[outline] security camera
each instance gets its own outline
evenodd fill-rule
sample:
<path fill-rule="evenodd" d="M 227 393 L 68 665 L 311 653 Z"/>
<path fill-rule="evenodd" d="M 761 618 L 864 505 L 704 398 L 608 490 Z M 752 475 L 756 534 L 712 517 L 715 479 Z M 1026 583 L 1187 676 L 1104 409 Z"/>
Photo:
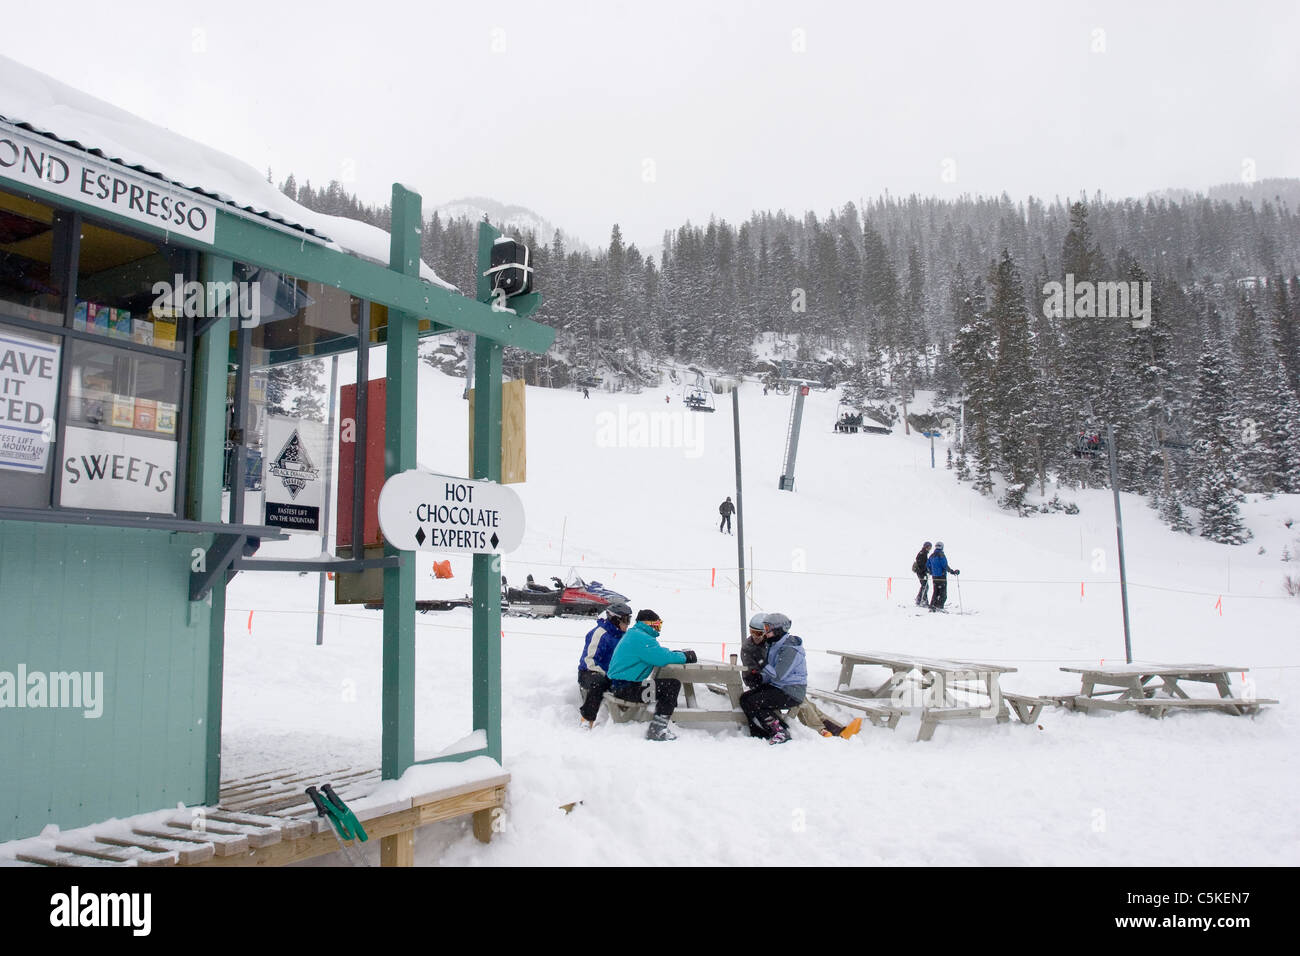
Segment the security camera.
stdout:
<path fill-rule="evenodd" d="M 501 289 L 508 298 L 531 292 L 533 287 L 533 270 L 530 264 L 530 251 L 526 245 L 508 237 L 501 237 L 496 239 L 491 250 L 490 267 L 484 274 L 490 278 L 491 288 L 494 290 Z"/>

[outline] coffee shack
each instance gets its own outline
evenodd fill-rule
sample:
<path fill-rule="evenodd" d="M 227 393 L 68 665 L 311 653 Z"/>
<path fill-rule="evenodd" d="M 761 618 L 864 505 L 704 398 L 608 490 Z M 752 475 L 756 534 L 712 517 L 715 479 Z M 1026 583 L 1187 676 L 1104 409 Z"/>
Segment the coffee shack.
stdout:
<path fill-rule="evenodd" d="M 310 356 L 339 355 L 358 364 L 358 382 L 383 378 L 382 403 L 370 402 L 369 417 L 384 423 L 376 465 L 385 477 L 415 469 L 416 349 L 419 337 L 454 330 L 475 335 L 472 479 L 501 479 L 501 352 L 506 345 L 542 353 L 554 332 L 528 319 L 539 298 L 526 290 L 501 307 L 489 267 L 496 231 L 481 230 L 479 286 L 472 297 L 446 286 L 420 258 L 421 197 L 395 184 L 392 233 L 300 208 L 243 165 L 0 56 L 0 608 L 0 842 L 36 835 L 50 822 L 66 829 L 169 807 L 217 804 L 219 795 L 225 595 L 233 574 L 297 570 L 292 561 L 258 561 L 256 550 L 311 514 L 287 498 L 279 528 L 244 510 L 243 481 L 264 454 L 292 494 L 321 469 L 303 432 L 278 435 L 257 419 L 260 371 Z M 384 731 L 376 765 L 392 779 L 414 764 L 414 563 L 392 545 L 367 542 L 328 565 L 339 574 L 382 578 Z M 500 611 L 491 554 L 474 554 L 474 716 L 483 746 L 447 758 L 500 757 Z M 357 456 L 354 496 L 359 509 L 367 454 Z M 386 344 L 383 370 L 369 368 L 370 347 Z M 58 694 L 33 693 L 37 676 L 58 686 Z M 364 430 L 366 396 L 354 416 Z"/>

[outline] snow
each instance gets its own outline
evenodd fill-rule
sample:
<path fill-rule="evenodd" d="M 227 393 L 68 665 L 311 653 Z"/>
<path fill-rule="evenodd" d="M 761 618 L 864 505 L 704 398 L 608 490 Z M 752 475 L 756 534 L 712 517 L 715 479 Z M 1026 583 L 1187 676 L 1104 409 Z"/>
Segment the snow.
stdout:
<path fill-rule="evenodd" d="M 431 865 L 643 864 L 746 865 L 1297 865 L 1300 833 L 1292 798 L 1299 779 L 1296 706 L 1300 699 L 1299 602 L 1281 594 L 1282 547 L 1298 554 L 1300 495 L 1250 500 L 1242 509 L 1256 539 L 1239 549 L 1172 534 L 1139 497 L 1122 495 L 1134 653 L 1137 660 L 1214 662 L 1251 669 L 1233 675 L 1234 693 L 1281 699 L 1254 719 L 1188 711 L 1157 720 L 1136 713 L 1083 714 L 1047 707 L 1034 725 L 977 720 L 942 723 L 931 742 L 915 742 L 918 717 L 905 717 L 896 731 L 868 726 L 853 740 L 825 739 L 796 723 L 791 743 L 774 748 L 735 729 L 679 728 L 675 743 L 645 742 L 645 724 L 611 724 L 603 713 L 593 732 L 578 728 L 576 664 L 588 620 L 503 618 L 503 768 L 512 776 L 500 831 L 487 847 L 475 841 L 465 819 L 418 830 L 416 862 Z M 893 652 L 1014 666 L 1001 682 L 1007 692 L 1045 695 L 1078 693 L 1080 678 L 1061 666 L 1109 666 L 1124 659 L 1111 492 L 1059 490 L 1081 513 L 1013 517 L 956 481 L 920 435 L 833 435 L 838 394 L 816 390 L 807 398 L 795 494 L 776 490 L 791 396 L 765 395 L 752 383 L 741 390 L 746 558 L 756 609 L 787 612 L 807 648 L 811 686 L 834 688 L 840 662 L 825 651 Z M 523 545 L 502 562 L 507 577 L 593 576 L 664 617 L 663 643 L 715 660 L 737 651 L 736 538 L 717 533 L 717 503 L 735 492 L 729 397 L 714 416 L 687 412 L 673 389 L 623 395 L 528 389 L 528 482 L 517 486 L 528 519 Z M 381 615 L 327 600 L 324 646 L 315 646 L 317 575 L 261 572 L 239 574 L 228 591 L 222 776 L 300 765 L 379 765 Z M 471 730 L 470 613 L 462 609 L 416 617 L 417 760 L 458 745 Z M 419 460 L 440 472 L 464 474 L 467 436 L 462 382 L 420 364 Z M 911 558 L 926 539 L 942 540 L 961 576 L 950 583 L 950 603 L 977 615 L 916 613 Z M 608 447 L 602 414 L 634 421 L 676 415 L 683 447 L 638 447 L 631 428 L 622 447 Z M 416 555 L 419 597 L 460 597 L 470 589 L 470 557 L 452 554 L 453 580 L 431 579 L 432 554 Z M 316 537 L 265 544 L 258 558 L 312 553 Z M 887 673 L 859 667 L 857 685 Z M 466 762 L 436 773 L 478 772 Z"/>
<path fill-rule="evenodd" d="M 359 221 L 314 212 L 289 199 L 254 168 L 226 154 L 172 132 L 0 55 L 0 117 L 95 151 L 129 167 L 139 167 L 170 182 L 286 224 L 300 226 L 325 239 L 327 245 L 385 265 L 389 262 L 390 238 L 386 231 Z M 421 279 L 453 291 L 455 287 L 438 277 L 432 268 L 421 261 Z"/>

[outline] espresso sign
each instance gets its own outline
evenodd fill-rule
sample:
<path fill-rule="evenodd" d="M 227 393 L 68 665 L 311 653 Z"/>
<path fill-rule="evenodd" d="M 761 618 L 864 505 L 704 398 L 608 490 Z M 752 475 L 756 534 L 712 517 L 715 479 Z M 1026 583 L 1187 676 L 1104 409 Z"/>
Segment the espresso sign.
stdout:
<path fill-rule="evenodd" d="M 215 241 L 215 205 L 199 200 L 195 194 L 170 186 L 159 179 L 132 174 L 121 167 L 93 156 L 63 148 L 47 138 L 23 132 L 7 124 L 0 124 L 0 180 L 51 192 L 208 245 Z"/>
<path fill-rule="evenodd" d="M 68 425 L 62 455 L 61 503 L 64 507 L 166 514 L 175 514 L 177 442 L 131 434 L 82 428 Z"/>

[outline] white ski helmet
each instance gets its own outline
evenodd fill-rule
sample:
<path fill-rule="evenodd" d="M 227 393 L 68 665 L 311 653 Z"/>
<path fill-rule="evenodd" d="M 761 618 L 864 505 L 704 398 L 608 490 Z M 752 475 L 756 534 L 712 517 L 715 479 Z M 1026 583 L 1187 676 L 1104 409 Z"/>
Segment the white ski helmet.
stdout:
<path fill-rule="evenodd" d="M 940 541 L 935 543 L 934 550 L 937 551 L 944 551 L 944 545 L 942 541 Z"/>
<path fill-rule="evenodd" d="M 787 616 L 779 612 L 768 613 L 765 619 L 765 624 L 775 634 L 782 635 L 789 632 L 792 625 L 791 619 Z"/>

